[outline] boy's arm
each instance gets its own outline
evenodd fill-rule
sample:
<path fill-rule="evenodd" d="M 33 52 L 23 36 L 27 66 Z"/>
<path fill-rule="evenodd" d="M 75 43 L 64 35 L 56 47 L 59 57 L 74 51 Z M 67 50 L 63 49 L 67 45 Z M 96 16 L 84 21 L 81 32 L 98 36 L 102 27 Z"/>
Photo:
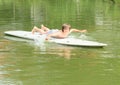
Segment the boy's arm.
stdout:
<path fill-rule="evenodd" d="M 75 29 L 71 29 L 71 32 L 87 32 L 87 30 L 81 30 Z"/>

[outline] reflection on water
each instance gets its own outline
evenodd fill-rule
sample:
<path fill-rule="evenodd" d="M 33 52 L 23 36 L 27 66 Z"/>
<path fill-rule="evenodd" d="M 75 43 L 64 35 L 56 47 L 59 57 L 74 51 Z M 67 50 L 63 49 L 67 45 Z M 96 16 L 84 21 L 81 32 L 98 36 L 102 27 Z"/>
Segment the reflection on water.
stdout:
<path fill-rule="evenodd" d="M 10 58 L 8 56 L 6 52 L 6 54 L 2 53 L 0 55 L 0 85 L 23 85 L 22 82 L 16 79 L 12 79 L 12 75 L 13 76 L 11 73 L 17 72 L 17 69 L 14 68 L 15 65 L 7 60 Z"/>
<path fill-rule="evenodd" d="M 70 59 L 71 55 L 73 55 L 73 53 L 71 53 L 71 52 L 73 48 L 68 46 L 64 46 L 53 43 L 47 43 L 49 42 L 44 43 L 46 42 L 40 43 L 38 45 L 38 41 L 36 45 L 36 41 L 30 44 L 35 46 L 34 52 L 38 51 L 40 54 L 53 54 L 64 57 L 64 58 L 69 59 Z M 40 53 L 39 51 L 40 49 Z"/>
<path fill-rule="evenodd" d="M 67 46 L 61 45 L 60 45 L 53 43 L 45 42 L 44 39 L 45 41 L 44 37 L 43 39 L 38 38 L 32 41 L 33 40 L 28 40 L 15 37 L 7 36 L 4 37 L 9 40 L 18 41 L 22 43 L 22 42 L 26 42 L 27 43 L 31 46 L 34 47 L 34 52 L 39 52 L 41 54 L 54 54 L 65 57 L 66 59 L 70 59 L 70 56 L 74 54 L 71 54 L 72 49 L 74 49 L 74 47 Z"/>
<path fill-rule="evenodd" d="M 52 44 L 48 45 L 41 46 L 37 47 L 39 46 L 35 47 L 38 49 L 34 49 L 35 52 L 38 51 L 39 48 L 40 52 L 38 53 L 45 54 L 52 54 L 64 57 L 64 58 L 69 59 L 72 57 L 70 56 L 75 54 L 73 53 L 71 53 L 72 48 L 70 47 L 64 46 L 66 47 L 58 45 L 54 44 L 55 45 Z M 52 47 L 50 46 L 52 45 Z M 47 47 L 46 48 L 46 46 L 47 46 Z M 48 48 L 48 46 L 49 46 L 49 47 Z"/>
<path fill-rule="evenodd" d="M 1 40 L 0 43 L 0 52 L 4 51 L 2 52 L 6 51 L 9 51 L 7 47 L 8 44 L 11 44 L 6 40 Z"/>

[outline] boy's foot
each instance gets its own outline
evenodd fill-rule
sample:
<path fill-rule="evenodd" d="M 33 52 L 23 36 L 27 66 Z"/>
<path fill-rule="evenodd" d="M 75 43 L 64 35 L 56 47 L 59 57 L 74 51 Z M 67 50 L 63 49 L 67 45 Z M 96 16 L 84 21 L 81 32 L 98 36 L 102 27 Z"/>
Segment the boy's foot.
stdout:
<path fill-rule="evenodd" d="M 41 28 L 45 27 L 42 23 Z"/>

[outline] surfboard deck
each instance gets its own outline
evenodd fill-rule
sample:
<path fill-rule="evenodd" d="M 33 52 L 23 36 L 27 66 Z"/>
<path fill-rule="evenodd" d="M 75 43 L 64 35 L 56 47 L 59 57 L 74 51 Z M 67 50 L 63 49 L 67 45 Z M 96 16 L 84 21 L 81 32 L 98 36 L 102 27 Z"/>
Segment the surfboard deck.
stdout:
<path fill-rule="evenodd" d="M 73 46 L 78 46 L 93 47 L 103 47 L 108 45 L 106 44 L 94 41 L 83 40 L 75 38 L 71 38 L 67 37 L 69 38 L 59 39 L 53 38 L 50 40 L 47 41 L 52 42 L 59 44 Z M 38 33 L 33 34 L 29 31 L 25 31 L 20 30 L 16 31 L 8 31 L 4 32 L 6 36 L 7 35 L 17 37 L 27 39 L 34 40 L 35 38 L 40 39 L 38 38 L 43 38 L 43 35 L 42 35 Z"/>

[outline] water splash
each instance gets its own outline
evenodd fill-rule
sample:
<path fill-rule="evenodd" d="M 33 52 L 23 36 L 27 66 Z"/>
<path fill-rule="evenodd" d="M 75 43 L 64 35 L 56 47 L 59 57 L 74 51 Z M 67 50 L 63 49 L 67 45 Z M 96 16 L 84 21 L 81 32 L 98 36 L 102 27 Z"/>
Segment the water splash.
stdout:
<path fill-rule="evenodd" d="M 45 41 L 46 35 L 42 35 L 36 36 L 35 34 L 34 39 L 34 44 L 35 46 L 40 48 L 40 50 L 44 52 L 45 51 L 46 51 Z"/>
<path fill-rule="evenodd" d="M 47 35 L 41 35 L 39 36 L 34 36 L 34 40 L 35 44 L 39 46 L 44 45 L 45 40 L 46 36 Z"/>
<path fill-rule="evenodd" d="M 96 40 L 92 38 L 93 37 L 88 36 L 85 34 L 80 34 L 79 39 L 86 40 Z"/>

